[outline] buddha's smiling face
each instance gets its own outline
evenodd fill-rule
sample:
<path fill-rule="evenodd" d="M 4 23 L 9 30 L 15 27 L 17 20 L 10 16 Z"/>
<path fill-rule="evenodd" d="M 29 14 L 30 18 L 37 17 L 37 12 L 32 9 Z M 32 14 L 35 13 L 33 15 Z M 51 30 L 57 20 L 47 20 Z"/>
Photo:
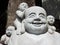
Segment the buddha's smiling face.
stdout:
<path fill-rule="evenodd" d="M 25 11 L 25 28 L 27 32 L 34 34 L 42 34 L 47 32 L 47 28 L 46 17 L 46 12 L 43 8 L 39 7 L 32 7 L 28 9 Z"/>

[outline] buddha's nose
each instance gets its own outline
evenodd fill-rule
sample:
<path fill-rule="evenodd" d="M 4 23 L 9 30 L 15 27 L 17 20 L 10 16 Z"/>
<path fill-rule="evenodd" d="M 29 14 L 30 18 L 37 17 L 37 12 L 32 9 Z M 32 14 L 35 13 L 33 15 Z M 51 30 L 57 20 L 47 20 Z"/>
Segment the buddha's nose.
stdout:
<path fill-rule="evenodd" d="M 34 20 L 37 21 L 41 21 L 40 17 L 37 15 Z"/>
<path fill-rule="evenodd" d="M 41 21 L 41 19 L 39 18 L 35 18 L 34 21 Z"/>

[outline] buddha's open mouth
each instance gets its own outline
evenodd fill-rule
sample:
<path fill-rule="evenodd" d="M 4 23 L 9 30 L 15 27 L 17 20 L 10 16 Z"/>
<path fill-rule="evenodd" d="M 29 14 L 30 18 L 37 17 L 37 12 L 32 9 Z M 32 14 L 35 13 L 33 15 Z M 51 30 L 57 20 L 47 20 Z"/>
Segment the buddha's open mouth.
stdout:
<path fill-rule="evenodd" d="M 46 24 L 46 23 L 38 21 L 35 21 L 31 23 L 33 25 L 37 27 L 40 27 L 42 25 Z"/>

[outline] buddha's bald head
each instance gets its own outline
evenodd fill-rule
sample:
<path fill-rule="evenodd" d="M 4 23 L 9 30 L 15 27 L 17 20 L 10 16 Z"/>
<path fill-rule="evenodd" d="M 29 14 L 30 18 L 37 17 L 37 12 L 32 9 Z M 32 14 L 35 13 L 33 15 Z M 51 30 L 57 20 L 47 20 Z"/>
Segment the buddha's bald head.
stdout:
<path fill-rule="evenodd" d="M 25 16 L 29 16 L 31 13 L 35 13 L 40 14 L 41 13 L 46 16 L 46 12 L 44 8 L 38 6 L 34 6 L 32 7 L 31 7 L 27 9 L 26 8 L 25 15 Z"/>
<path fill-rule="evenodd" d="M 46 12 L 44 8 L 36 6 L 32 6 L 34 7 L 29 7 L 31 8 L 26 9 L 24 15 L 25 13 L 25 24 L 24 22 L 25 30 L 28 32 L 34 34 L 42 34 L 47 32 L 47 27 L 46 23 L 47 25 L 46 20 Z"/>

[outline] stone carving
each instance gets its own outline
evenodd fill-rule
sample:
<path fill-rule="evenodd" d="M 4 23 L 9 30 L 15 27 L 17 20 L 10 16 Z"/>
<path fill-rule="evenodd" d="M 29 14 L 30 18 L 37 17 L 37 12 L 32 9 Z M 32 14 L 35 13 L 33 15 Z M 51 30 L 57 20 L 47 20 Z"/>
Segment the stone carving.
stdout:
<path fill-rule="evenodd" d="M 13 26 L 9 26 L 6 30 L 6 34 L 2 35 L 1 40 L 1 44 L 3 44 L 7 45 L 12 34 L 15 29 L 15 27 Z"/>
<path fill-rule="evenodd" d="M 9 45 L 60 45 L 60 35 L 58 33 L 58 37 L 51 36 L 50 32 L 49 34 L 48 32 L 48 28 L 49 30 L 47 20 L 47 15 L 45 9 L 41 7 L 37 6 L 33 6 L 31 7 L 30 7 L 24 11 L 24 15 L 22 15 L 26 18 L 23 18 L 22 23 L 23 30 L 25 30 L 25 32 L 21 35 L 17 35 L 15 30 L 13 34 L 14 35 L 12 35 L 8 44 Z M 56 32 L 55 35 L 56 36 L 57 36 Z M 22 31 L 22 28 L 21 29 Z"/>
<path fill-rule="evenodd" d="M 16 12 L 16 16 L 17 16 L 15 21 L 14 22 L 15 27 L 16 25 L 17 30 L 17 34 L 20 34 L 24 32 L 24 30 L 21 30 L 21 21 L 22 21 L 24 17 L 23 18 L 24 12 L 24 10 L 28 8 L 28 4 L 24 2 L 20 4 L 19 3 L 18 10 Z"/>
<path fill-rule="evenodd" d="M 47 15 L 48 27 L 49 28 L 48 31 L 51 35 L 52 34 L 55 32 L 56 28 L 57 27 L 53 26 L 54 22 L 55 22 L 55 18 L 51 15 L 49 15 L 48 17 Z"/>
<path fill-rule="evenodd" d="M 50 15 L 47 16 L 48 26 L 48 33 L 52 34 L 50 36 L 56 41 L 55 45 L 60 45 L 59 40 L 60 42 L 60 35 L 57 31 L 56 33 L 56 27 L 54 26 L 53 25 L 55 21 L 55 20 L 54 16 Z"/>

